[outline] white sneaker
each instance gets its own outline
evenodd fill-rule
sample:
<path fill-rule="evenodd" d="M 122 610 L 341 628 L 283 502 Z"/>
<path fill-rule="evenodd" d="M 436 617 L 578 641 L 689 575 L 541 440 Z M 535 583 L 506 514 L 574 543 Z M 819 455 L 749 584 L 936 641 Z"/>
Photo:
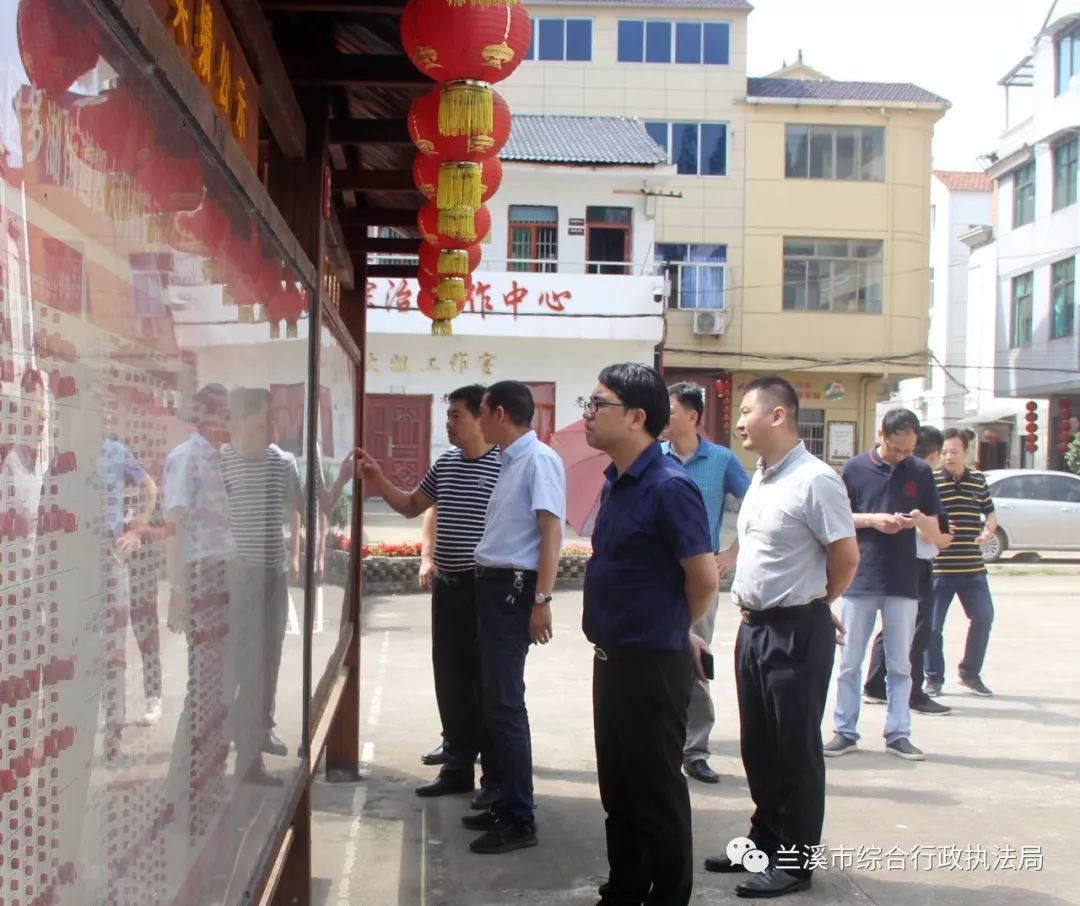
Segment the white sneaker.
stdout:
<path fill-rule="evenodd" d="M 163 711 L 161 697 L 151 698 L 147 700 L 147 709 L 141 721 L 142 726 L 151 726 L 157 723 L 161 719 Z"/>

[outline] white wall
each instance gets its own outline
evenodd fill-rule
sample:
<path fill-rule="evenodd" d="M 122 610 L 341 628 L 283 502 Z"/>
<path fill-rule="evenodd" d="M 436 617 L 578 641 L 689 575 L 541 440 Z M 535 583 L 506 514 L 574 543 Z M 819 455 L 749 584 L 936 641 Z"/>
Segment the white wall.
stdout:
<path fill-rule="evenodd" d="M 598 373 L 607 364 L 629 361 L 653 364 L 654 343 L 637 341 L 573 340 L 538 342 L 523 333 L 515 337 L 481 337 L 458 334 L 450 337 L 439 337 L 381 333 L 369 335 L 369 357 L 366 375 L 367 393 L 432 394 L 432 460 L 449 448 L 444 429 L 446 405 L 442 397 L 456 387 L 474 383 L 490 384 L 507 378 L 527 382 L 554 382 L 556 386 L 556 429 L 560 429 L 580 419 L 582 414 L 577 398 L 589 396 L 595 386 Z"/>

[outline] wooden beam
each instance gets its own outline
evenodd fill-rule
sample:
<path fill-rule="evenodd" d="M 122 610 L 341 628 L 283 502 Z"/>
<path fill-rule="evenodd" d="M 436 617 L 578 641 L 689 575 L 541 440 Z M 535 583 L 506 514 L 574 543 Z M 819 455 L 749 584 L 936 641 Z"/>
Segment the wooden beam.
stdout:
<path fill-rule="evenodd" d="M 264 12 L 347 13 L 370 13 L 386 15 L 399 15 L 403 12 L 405 4 L 402 0 L 358 0 L 354 2 L 347 0 L 265 0 L 262 5 Z"/>
<path fill-rule="evenodd" d="M 349 253 L 345 234 L 342 228 L 337 210 L 333 208 L 329 222 L 326 226 L 326 237 L 327 253 L 335 269 L 338 280 L 343 287 L 350 288 L 355 287 L 355 277 L 354 268 Z"/>
<path fill-rule="evenodd" d="M 412 144 L 405 119 L 333 119 L 330 124 L 330 144 Z"/>
<path fill-rule="evenodd" d="M 365 254 L 400 255 L 418 255 L 421 241 L 419 238 L 385 238 L 352 236 L 347 239 L 347 247 L 350 255 Z"/>
<path fill-rule="evenodd" d="M 287 160 L 302 160 L 306 155 L 306 128 L 303 114 L 263 11 L 255 0 L 223 0 L 224 7 L 247 59 L 258 79 L 260 95 L 260 110 Z"/>
<path fill-rule="evenodd" d="M 389 264 L 385 265 L 368 265 L 366 271 L 366 277 L 369 279 L 380 278 L 415 278 L 417 273 L 417 265 L 399 264 Z M 353 261 L 364 260 L 364 256 L 360 256 Z"/>
<path fill-rule="evenodd" d="M 414 227 L 416 223 L 417 210 L 412 208 L 388 209 L 369 208 L 365 207 L 351 208 L 339 206 L 336 210 L 343 230 L 347 231 L 373 226 L 400 227 Z"/>
<path fill-rule="evenodd" d="M 362 169 L 347 171 L 335 171 L 332 176 L 332 185 L 335 190 L 343 190 L 397 192 L 417 192 L 411 170 L 374 170 Z"/>
<path fill-rule="evenodd" d="M 307 85 L 345 85 L 362 84 L 368 86 L 393 87 L 421 87 L 432 84 L 431 80 L 415 68 L 407 56 L 390 54 L 337 54 L 291 55 L 286 60 L 287 68 L 295 83 Z"/>

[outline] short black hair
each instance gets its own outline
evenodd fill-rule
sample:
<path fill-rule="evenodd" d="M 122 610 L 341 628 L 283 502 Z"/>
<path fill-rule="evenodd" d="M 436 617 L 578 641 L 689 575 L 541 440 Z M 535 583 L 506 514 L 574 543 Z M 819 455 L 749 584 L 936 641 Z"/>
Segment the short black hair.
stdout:
<path fill-rule="evenodd" d="M 240 387 L 234 389 L 229 395 L 229 407 L 231 416 L 235 419 L 244 418 L 257 412 L 269 409 L 271 400 L 270 391 L 264 388 L 256 388 Z"/>
<path fill-rule="evenodd" d="M 481 406 L 486 390 L 485 386 L 480 384 L 472 384 L 457 388 L 449 393 L 446 397 L 448 403 L 460 401 L 474 418 L 479 418 L 481 411 Z"/>
<path fill-rule="evenodd" d="M 628 362 L 610 365 L 604 368 L 598 376 L 599 383 L 612 390 L 628 409 L 642 409 L 645 413 L 645 431 L 654 438 L 658 438 L 667 426 L 670 419 L 670 407 L 669 390 L 659 372 L 653 367 L 639 363 Z"/>
<path fill-rule="evenodd" d="M 692 382 L 681 382 L 673 385 L 668 388 L 669 397 L 674 397 L 679 404 L 697 413 L 699 425 L 701 423 L 704 413 L 704 392 L 701 386 Z"/>
<path fill-rule="evenodd" d="M 920 422 L 918 417 L 914 412 L 903 408 L 896 408 L 888 411 L 883 418 L 881 428 L 882 434 L 887 437 L 910 431 L 918 433 L 920 428 Z"/>
<path fill-rule="evenodd" d="M 957 438 L 961 441 L 962 445 L 966 451 L 969 447 L 969 433 L 967 429 L 949 428 L 943 432 L 943 440 Z"/>
<path fill-rule="evenodd" d="M 791 414 L 793 424 L 797 425 L 799 414 L 799 404 L 797 391 L 789 381 L 777 375 L 767 375 L 752 380 L 745 385 L 743 389 L 744 396 L 752 391 L 758 391 L 768 396 L 777 404 L 788 410 Z"/>
<path fill-rule="evenodd" d="M 524 384 L 517 381 L 508 380 L 494 383 L 486 390 L 485 397 L 489 408 L 493 411 L 498 407 L 502 407 L 511 423 L 519 427 L 531 425 L 535 410 L 534 402 L 530 389 Z"/>
<path fill-rule="evenodd" d="M 221 383 L 209 383 L 196 392 L 193 398 L 193 422 L 198 423 L 208 417 L 215 418 L 222 418 L 228 414 L 228 391 Z"/>
<path fill-rule="evenodd" d="M 938 428 L 931 426 L 924 425 L 920 427 L 918 434 L 918 441 L 915 450 L 915 455 L 920 458 L 924 459 L 931 454 L 939 453 L 942 449 L 944 440 L 944 436 Z"/>

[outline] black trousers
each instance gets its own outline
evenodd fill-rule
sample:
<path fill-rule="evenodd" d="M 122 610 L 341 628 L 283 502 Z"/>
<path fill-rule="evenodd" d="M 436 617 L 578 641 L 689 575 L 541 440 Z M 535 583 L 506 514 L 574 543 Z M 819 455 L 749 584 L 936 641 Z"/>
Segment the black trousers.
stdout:
<path fill-rule="evenodd" d="M 804 876 L 808 848 L 819 844 L 824 817 L 825 775 L 821 727 L 835 652 L 835 632 L 828 607 L 823 604 L 786 616 L 781 610 L 752 624 L 743 621 L 738 631 L 735 649 L 736 688 L 740 714 L 741 752 L 750 791 L 755 807 L 748 837 L 780 867 Z M 780 850 L 799 851 L 799 859 L 776 858 Z"/>
<path fill-rule="evenodd" d="M 482 670 L 483 719 L 486 731 L 490 734 L 499 774 L 500 800 L 494 808 L 498 815 L 515 823 L 531 823 L 534 819 L 533 771 L 530 727 L 525 700 L 525 662 L 530 647 L 529 624 L 536 591 L 536 572 L 497 570 L 477 567 L 476 590 Z"/>
<path fill-rule="evenodd" d="M 910 703 L 914 705 L 927 697 L 923 691 L 924 671 L 924 657 L 931 639 L 934 598 L 931 560 L 917 559 L 917 612 L 915 630 L 910 650 L 911 670 L 911 684 Z M 881 698 L 886 698 L 885 678 L 886 674 L 883 634 L 880 630 L 873 641 L 869 666 L 864 688 L 866 694 Z"/>
<path fill-rule="evenodd" d="M 683 906 L 690 901 L 693 867 L 690 801 L 686 781 L 681 769 L 692 680 L 688 651 L 655 653 L 639 652 L 605 660 L 594 658 L 593 685 L 594 728 L 600 796 L 605 811 L 609 880 L 599 888 L 604 904 L 666 906 Z"/>
<path fill-rule="evenodd" d="M 480 752 L 484 782 L 492 782 L 497 780 L 490 744 L 483 730 L 481 668 L 474 572 L 437 573 L 432 589 L 432 656 L 435 692 L 443 728 L 446 759 L 442 772 L 473 776 L 476 756 Z"/>

